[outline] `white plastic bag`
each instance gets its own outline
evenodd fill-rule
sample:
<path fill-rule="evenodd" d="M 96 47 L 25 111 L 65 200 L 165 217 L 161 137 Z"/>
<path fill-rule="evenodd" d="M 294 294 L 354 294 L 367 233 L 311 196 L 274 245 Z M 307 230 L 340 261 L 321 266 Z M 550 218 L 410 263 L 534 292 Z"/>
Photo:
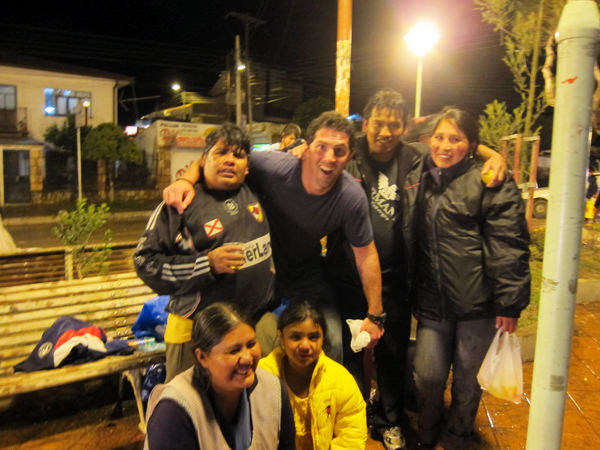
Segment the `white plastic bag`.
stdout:
<path fill-rule="evenodd" d="M 492 395 L 498 398 L 511 401 L 517 404 L 521 403 L 523 392 L 523 379 L 522 364 L 520 347 L 516 334 L 503 333 L 499 329 L 488 351 L 477 376 L 478 381 L 482 388 L 486 390 Z"/>
<path fill-rule="evenodd" d="M 370 335 L 365 331 L 360 331 L 364 320 L 359 320 L 347 319 L 346 321 L 350 328 L 351 334 L 352 334 L 351 345 L 352 350 L 356 353 L 359 352 L 370 343 Z"/>

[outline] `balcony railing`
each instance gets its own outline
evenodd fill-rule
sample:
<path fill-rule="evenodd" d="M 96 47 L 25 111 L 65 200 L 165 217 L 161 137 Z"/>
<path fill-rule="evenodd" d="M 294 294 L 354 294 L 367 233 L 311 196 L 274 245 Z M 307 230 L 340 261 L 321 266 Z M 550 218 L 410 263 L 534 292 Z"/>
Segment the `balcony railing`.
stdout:
<path fill-rule="evenodd" d="M 21 107 L 22 108 L 6 109 L 0 109 L 0 134 L 8 134 L 18 136 L 27 136 L 28 132 L 27 123 L 27 108 Z"/>

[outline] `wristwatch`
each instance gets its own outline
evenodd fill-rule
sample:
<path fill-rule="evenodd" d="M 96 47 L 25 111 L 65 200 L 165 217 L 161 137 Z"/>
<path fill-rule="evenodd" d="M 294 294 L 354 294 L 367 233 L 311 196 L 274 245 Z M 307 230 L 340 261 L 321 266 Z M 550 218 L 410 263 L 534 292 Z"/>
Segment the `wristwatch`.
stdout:
<path fill-rule="evenodd" d="M 371 321 L 377 324 L 384 324 L 386 320 L 387 316 L 388 315 L 384 312 L 383 311 L 381 315 L 377 315 L 367 314 L 367 318 Z"/>

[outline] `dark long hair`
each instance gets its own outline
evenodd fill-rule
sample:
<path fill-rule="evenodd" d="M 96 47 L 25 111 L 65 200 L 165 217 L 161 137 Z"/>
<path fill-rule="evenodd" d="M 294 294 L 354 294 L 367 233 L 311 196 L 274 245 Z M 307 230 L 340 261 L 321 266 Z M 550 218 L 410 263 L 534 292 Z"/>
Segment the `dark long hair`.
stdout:
<path fill-rule="evenodd" d="M 452 107 L 445 107 L 441 112 L 435 126 L 434 132 L 443 120 L 452 121 L 457 127 L 464 134 L 468 141 L 471 151 L 472 152 L 476 150 L 480 142 L 479 135 L 480 126 L 477 119 L 466 111 Z"/>
<path fill-rule="evenodd" d="M 290 325 L 303 322 L 307 319 L 311 319 L 315 324 L 321 327 L 323 334 L 323 339 L 325 339 L 327 332 L 327 328 L 325 319 L 321 311 L 309 302 L 305 300 L 301 300 L 297 301 L 294 301 L 286 308 L 278 319 L 277 328 L 282 333 L 285 328 Z"/>
<path fill-rule="evenodd" d="M 226 335 L 241 324 L 245 324 L 255 329 L 250 320 L 244 316 L 233 307 L 223 303 L 215 303 L 208 306 L 197 314 L 194 319 L 192 335 L 193 350 L 199 349 L 206 353 L 210 353 L 214 347 L 220 343 Z M 207 389 L 210 385 L 210 375 L 206 369 L 197 361 L 194 371 L 194 375 L 201 384 Z"/>

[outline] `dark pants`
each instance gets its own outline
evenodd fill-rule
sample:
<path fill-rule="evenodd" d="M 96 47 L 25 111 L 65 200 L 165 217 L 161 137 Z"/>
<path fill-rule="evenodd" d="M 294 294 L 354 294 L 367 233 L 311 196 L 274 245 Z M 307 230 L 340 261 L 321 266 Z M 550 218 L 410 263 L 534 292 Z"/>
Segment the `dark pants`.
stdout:
<path fill-rule="evenodd" d="M 382 290 L 382 301 L 384 310 L 387 314 L 384 334 L 374 349 L 379 397 L 375 412 L 373 426 L 377 428 L 387 428 L 398 426 L 404 414 L 405 377 L 407 362 L 407 352 L 410 338 L 411 312 L 410 306 L 400 294 L 401 290 L 391 282 L 384 279 Z M 361 288 L 348 285 L 336 286 L 336 293 L 342 310 L 343 322 L 343 330 L 344 366 L 354 376 L 365 399 L 368 403 L 370 391 L 370 386 L 365 386 L 363 360 L 363 352 L 355 353 L 350 349 L 351 334 L 345 322 L 346 319 L 365 319 L 367 310 L 367 303 Z"/>
<path fill-rule="evenodd" d="M 419 438 L 425 445 L 435 445 L 438 441 L 446 449 L 465 450 L 468 446 L 482 393 L 481 388 L 477 380 L 477 374 L 496 332 L 495 325 L 495 318 L 460 322 L 439 322 L 420 318 L 418 324 L 414 374 L 417 391 L 419 422 Z M 453 373 L 451 392 L 452 401 L 444 421 L 444 393 L 451 366 Z"/>

